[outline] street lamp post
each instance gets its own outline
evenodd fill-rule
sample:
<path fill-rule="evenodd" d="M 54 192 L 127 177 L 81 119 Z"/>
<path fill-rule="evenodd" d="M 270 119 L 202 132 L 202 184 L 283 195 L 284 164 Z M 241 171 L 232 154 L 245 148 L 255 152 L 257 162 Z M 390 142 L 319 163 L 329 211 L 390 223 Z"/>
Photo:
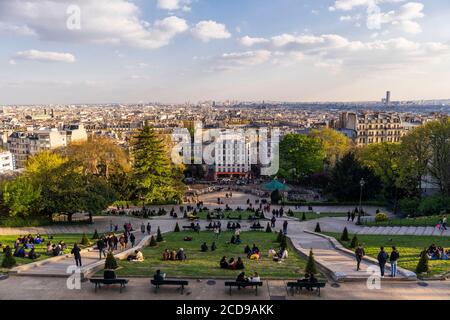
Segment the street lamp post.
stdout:
<path fill-rule="evenodd" d="M 360 181 L 360 194 L 359 209 L 358 216 L 357 225 L 361 225 L 361 220 L 362 204 L 362 200 L 363 188 L 365 184 L 365 182 L 363 178 Z"/>

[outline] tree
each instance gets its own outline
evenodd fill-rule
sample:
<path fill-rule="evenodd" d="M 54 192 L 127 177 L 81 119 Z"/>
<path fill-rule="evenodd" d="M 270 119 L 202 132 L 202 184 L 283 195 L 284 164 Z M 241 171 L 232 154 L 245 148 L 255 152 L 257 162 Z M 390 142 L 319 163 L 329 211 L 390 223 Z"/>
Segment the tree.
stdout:
<path fill-rule="evenodd" d="M 95 229 L 92 239 L 96 240 L 101 238 L 99 236 L 99 235 L 97 231 L 97 229 Z"/>
<path fill-rule="evenodd" d="M 83 234 L 80 244 L 84 246 L 89 246 L 90 244 L 90 242 L 86 234 L 87 233 L 83 233 Z"/>
<path fill-rule="evenodd" d="M 159 227 L 158 225 L 157 234 L 156 241 L 159 242 L 160 242 L 164 241 Z"/>
<path fill-rule="evenodd" d="M 136 190 L 138 198 L 143 200 L 147 203 L 165 202 L 177 200 L 180 200 L 184 189 L 181 181 L 182 177 L 180 170 L 172 165 L 169 157 L 169 153 L 164 144 L 162 139 L 158 137 L 153 128 L 146 123 L 144 127 L 135 138 L 132 147 L 132 152 L 134 164 L 133 168 L 136 185 Z"/>
<path fill-rule="evenodd" d="M 345 227 L 342 234 L 340 239 L 342 240 L 340 241 L 349 241 L 350 239 L 349 240 L 349 236 L 348 232 L 347 227 Z"/>
<path fill-rule="evenodd" d="M 109 251 L 106 258 L 105 262 L 105 266 L 104 268 L 108 270 L 114 270 L 118 268 L 118 264 L 116 259 L 112 251 Z"/>
<path fill-rule="evenodd" d="M 152 234 L 149 244 L 150 248 L 151 247 L 157 246 L 157 242 Z"/>
<path fill-rule="evenodd" d="M 272 233 L 272 230 L 270 225 L 268 221 L 266 228 L 266 233 Z"/>
<path fill-rule="evenodd" d="M 421 252 L 420 259 L 416 268 L 416 272 L 417 274 L 428 273 L 429 271 L 429 258 L 425 249 Z"/>
<path fill-rule="evenodd" d="M 304 211 L 302 214 L 301 221 L 306 221 L 307 219 L 306 218 L 306 214 Z"/>
<path fill-rule="evenodd" d="M 24 176 L 19 176 L 13 180 L 5 183 L 2 192 L 4 204 L 8 207 L 10 216 L 22 216 L 22 217 L 30 215 L 33 210 L 34 210 L 36 202 L 39 198 L 40 194 L 40 188 L 35 188 L 32 183 L 30 179 Z"/>
<path fill-rule="evenodd" d="M 277 236 L 276 242 L 281 243 L 282 240 L 284 236 L 284 232 L 283 234 L 282 230 L 280 230 Z"/>
<path fill-rule="evenodd" d="M 318 224 L 317 222 L 314 232 L 319 233 L 321 233 L 321 230 L 319 222 Z"/>
<path fill-rule="evenodd" d="M 299 182 L 314 173 L 321 171 L 323 168 L 325 154 L 322 142 L 317 138 L 307 136 L 298 134 L 288 134 L 280 141 L 280 165 L 279 176 L 293 182 Z"/>
<path fill-rule="evenodd" d="M 177 222 L 175 227 L 174 232 L 180 232 L 180 228 L 178 224 L 178 222 Z"/>
<path fill-rule="evenodd" d="M 283 234 L 280 244 L 280 247 L 283 248 L 287 249 L 288 245 L 287 242 L 287 236 Z"/>
<path fill-rule="evenodd" d="M 305 269 L 305 272 L 311 274 L 317 274 L 317 270 L 313 253 L 313 251 L 311 248 L 310 250 L 307 262 Z"/>
<path fill-rule="evenodd" d="M 353 249 L 357 247 L 358 243 L 358 239 L 356 234 L 355 234 L 352 239 L 350 244 L 350 248 L 354 248 Z"/>
<path fill-rule="evenodd" d="M 325 155 L 325 160 L 328 166 L 332 167 L 344 156 L 351 150 L 352 146 L 351 140 L 343 134 L 333 129 L 328 128 L 324 128 L 319 130 L 313 129 L 310 134 L 311 137 L 320 139 L 322 143 L 324 149 Z"/>
<path fill-rule="evenodd" d="M 375 176 L 374 172 L 370 169 L 361 165 L 354 153 L 349 153 L 337 162 L 335 166 L 331 171 L 331 182 L 328 191 L 332 193 L 339 201 L 358 201 L 360 196 L 360 183 L 361 179 L 364 179 L 365 183 L 363 195 L 363 199 L 367 199 L 372 198 L 380 192 L 382 187 L 380 179 Z"/>
<path fill-rule="evenodd" d="M 272 191 L 271 196 L 270 195 L 272 204 L 278 204 L 282 199 L 282 195 L 279 189 L 275 189 L 277 190 Z"/>
<path fill-rule="evenodd" d="M 11 268 L 16 265 L 16 261 L 12 253 L 11 247 L 7 246 L 5 248 L 3 261 L 2 262 L 2 268 L 6 268 L 7 269 Z"/>

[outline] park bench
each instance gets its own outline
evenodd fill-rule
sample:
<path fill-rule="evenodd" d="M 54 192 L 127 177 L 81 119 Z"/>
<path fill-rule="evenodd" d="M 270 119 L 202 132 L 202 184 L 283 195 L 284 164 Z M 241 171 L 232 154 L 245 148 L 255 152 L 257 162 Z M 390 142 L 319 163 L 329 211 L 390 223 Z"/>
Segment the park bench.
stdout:
<path fill-rule="evenodd" d="M 262 230 L 266 228 L 263 226 L 251 226 L 250 229 L 255 230 Z"/>
<path fill-rule="evenodd" d="M 245 282 L 227 281 L 229 282 L 225 282 L 225 286 L 230 288 L 230 296 L 232 292 L 232 287 L 237 287 L 240 291 L 240 288 L 244 288 L 249 287 L 255 288 L 255 295 L 259 294 L 258 293 L 258 287 L 262 286 L 264 284 L 261 282 Z"/>
<path fill-rule="evenodd" d="M 320 295 L 320 289 L 325 287 L 325 282 L 315 282 L 317 283 L 303 282 L 299 280 L 296 282 L 288 282 L 287 284 L 287 288 L 291 290 L 293 296 L 296 290 L 297 291 L 301 291 L 303 288 L 308 289 L 316 289 L 319 297 Z"/>
<path fill-rule="evenodd" d="M 195 230 L 195 226 L 183 226 L 183 229 L 188 229 Z"/>
<path fill-rule="evenodd" d="M 94 284 L 95 284 L 95 292 L 97 292 L 97 288 L 100 288 L 102 284 L 103 285 L 114 285 L 119 284 L 120 286 L 120 293 L 121 293 L 123 288 L 125 288 L 126 284 L 130 281 L 127 279 L 101 279 L 94 278 L 89 280 L 91 281 L 90 282 Z"/>
<path fill-rule="evenodd" d="M 151 284 L 155 286 L 155 293 L 157 293 L 157 291 L 160 287 L 161 286 L 165 285 L 174 286 L 179 286 L 181 290 L 181 294 L 183 294 L 185 285 L 186 286 L 188 286 L 188 281 L 184 280 L 169 280 L 157 281 L 153 279 L 151 280 Z"/>

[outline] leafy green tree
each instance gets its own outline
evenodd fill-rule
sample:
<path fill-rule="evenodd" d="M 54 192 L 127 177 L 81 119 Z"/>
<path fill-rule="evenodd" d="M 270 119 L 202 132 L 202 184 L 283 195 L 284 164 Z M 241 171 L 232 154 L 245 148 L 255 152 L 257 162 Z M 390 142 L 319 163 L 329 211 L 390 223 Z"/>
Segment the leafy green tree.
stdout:
<path fill-rule="evenodd" d="M 361 179 L 364 179 L 365 183 L 363 195 L 363 199 L 370 199 L 380 193 L 382 187 L 380 179 L 375 176 L 374 172 L 370 169 L 361 165 L 354 153 L 349 153 L 340 160 L 337 163 L 331 171 L 331 183 L 328 189 L 339 201 L 355 201 L 359 200 L 360 194 L 360 183 Z"/>
<path fill-rule="evenodd" d="M 310 134 L 311 137 L 318 138 L 322 142 L 325 154 L 325 160 L 328 166 L 332 167 L 350 151 L 352 147 L 351 141 L 348 137 L 341 133 L 333 129 L 328 128 L 324 128 L 319 130 L 313 129 Z"/>
<path fill-rule="evenodd" d="M 165 202 L 176 200 L 180 200 L 183 192 L 183 186 L 181 181 L 182 175 L 178 168 L 174 167 L 171 163 L 168 151 L 164 144 L 163 139 L 159 138 L 153 128 L 146 124 L 142 130 L 137 135 L 134 140 L 132 148 L 132 152 L 134 163 L 134 176 L 136 183 L 136 190 L 138 198 L 143 200 L 147 203 Z"/>
<path fill-rule="evenodd" d="M 39 198 L 40 194 L 40 188 L 35 188 L 30 179 L 24 176 L 19 176 L 13 180 L 6 183 L 3 187 L 2 193 L 3 197 L 4 204 L 8 207 L 10 216 L 26 216 L 30 214 L 34 209 L 36 202 Z"/>
<path fill-rule="evenodd" d="M 313 251 L 311 248 L 310 251 L 305 269 L 305 272 L 311 274 L 317 274 L 317 268 L 315 262 Z"/>
<path fill-rule="evenodd" d="M 352 239 L 350 244 L 350 248 L 354 248 L 353 249 L 357 247 L 358 243 L 358 239 L 356 234 L 355 234 Z"/>
<path fill-rule="evenodd" d="M 280 165 L 279 176 L 293 182 L 297 183 L 303 180 L 312 174 L 320 171 L 323 169 L 325 153 L 321 139 L 298 134 L 288 134 L 280 141 Z"/>
<path fill-rule="evenodd" d="M 87 233 L 83 233 L 83 235 L 80 244 L 81 242 L 81 245 L 85 246 L 89 246 L 90 244 L 90 242 L 86 234 Z"/>
<path fill-rule="evenodd" d="M 108 270 L 114 270 L 118 268 L 118 264 L 116 259 L 112 251 L 111 251 L 109 252 L 108 253 L 105 262 L 105 266 L 104 268 Z"/>
<path fill-rule="evenodd" d="M 416 268 L 416 272 L 417 274 L 428 273 L 429 271 L 429 258 L 425 249 L 421 252 L 420 259 Z"/>
<path fill-rule="evenodd" d="M 277 190 L 272 191 L 271 196 L 270 194 L 272 204 L 278 204 L 282 199 L 282 195 L 280 191 L 281 190 L 275 189 Z"/>
<path fill-rule="evenodd" d="M 12 253 L 12 249 L 8 246 L 5 247 L 3 262 L 2 260 L 2 268 L 4 268 L 8 269 L 13 267 L 16 265 L 16 261 Z"/>
<path fill-rule="evenodd" d="M 149 245 L 150 247 L 154 247 L 157 246 L 157 242 L 153 235 L 152 235 L 150 239 Z"/>

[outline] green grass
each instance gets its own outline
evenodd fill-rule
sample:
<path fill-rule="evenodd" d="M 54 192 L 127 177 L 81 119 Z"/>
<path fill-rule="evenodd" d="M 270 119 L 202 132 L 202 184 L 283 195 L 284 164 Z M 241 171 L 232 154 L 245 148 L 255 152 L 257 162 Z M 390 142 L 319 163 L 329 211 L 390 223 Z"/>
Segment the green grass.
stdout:
<path fill-rule="evenodd" d="M 248 220 L 249 217 L 255 215 L 255 213 L 250 211 L 222 211 L 222 212 L 227 220 L 228 217 L 232 218 L 236 218 L 240 216 L 242 217 L 242 220 Z M 198 217 L 202 220 L 206 220 L 207 218 L 208 213 L 207 211 L 203 211 L 201 212 L 197 212 L 197 217 Z M 210 215 L 216 215 L 216 212 L 212 210 L 211 212 L 210 210 Z M 265 218 L 261 219 L 262 220 Z"/>
<path fill-rule="evenodd" d="M 190 232 L 181 232 L 179 233 L 170 233 L 163 235 L 165 242 L 161 243 L 156 247 L 146 247 L 143 251 L 145 262 L 133 262 L 121 261 L 117 272 L 118 276 L 139 276 L 152 277 L 158 268 L 169 277 L 186 277 L 196 278 L 200 277 L 231 278 L 236 278 L 240 271 L 220 269 L 219 264 L 221 258 L 226 255 L 228 259 L 241 257 L 244 262 L 246 275 L 251 275 L 254 271 L 258 272 L 263 279 L 295 279 L 303 276 L 306 264 L 306 260 L 299 256 L 292 247 L 288 247 L 289 258 L 281 263 L 277 263 L 268 258 L 268 251 L 272 246 L 276 251 L 280 245 L 276 242 L 277 233 L 255 232 L 241 232 L 242 245 L 227 244 L 233 233 L 223 231 L 216 244 L 218 249 L 213 252 L 209 251 L 205 253 L 200 252 L 200 246 L 204 241 L 211 247 L 214 237 L 213 232 L 202 232 L 198 234 Z M 162 261 L 162 254 L 165 249 L 174 250 L 174 249 L 184 248 L 188 260 L 184 262 L 176 261 Z M 247 244 L 251 247 L 255 243 L 264 255 L 261 261 L 250 261 L 244 253 L 244 249 Z M 187 236 L 193 237 L 193 241 L 187 242 L 182 239 Z"/>
<path fill-rule="evenodd" d="M 330 212 L 326 212 L 320 213 L 320 215 L 315 212 L 305 212 L 306 221 L 307 220 L 311 220 L 323 218 L 328 217 L 347 217 L 347 213 Z M 303 215 L 303 212 L 294 212 L 292 216 L 301 220 Z"/>
<path fill-rule="evenodd" d="M 364 224 L 367 226 L 424 226 L 424 227 L 428 226 L 435 227 L 439 221 L 442 217 L 443 216 L 437 215 L 433 216 L 431 216 L 412 218 L 394 218 L 387 221 L 379 222 L 368 222 Z"/>
<path fill-rule="evenodd" d="M 66 243 L 68 248 L 63 252 L 70 253 L 74 243 L 80 243 L 82 238 L 82 234 L 64 234 L 62 235 L 53 235 L 55 239 L 49 240 L 47 235 L 41 235 L 46 241 L 39 245 L 35 245 L 35 250 L 37 254 L 40 254 L 40 257 L 34 260 L 27 258 L 19 258 L 15 257 L 17 265 L 21 265 L 43 260 L 50 258 L 52 257 L 45 255 L 47 243 L 50 241 L 55 244 L 59 243 L 62 239 Z M 2 235 L 0 237 L 0 242 L 4 247 L 8 244 L 14 251 L 14 243 L 18 236 L 19 235 L 10 235 L 6 236 Z M 0 266 L 2 262 L 4 256 L 2 248 L 0 251 Z M 90 239 L 91 243 L 94 244 L 95 240 Z M 92 237 L 92 235 L 88 235 L 88 238 Z M 27 254 L 30 250 L 26 250 Z M 81 249 L 84 247 L 80 245 Z M 0 271 L 2 271 L 1 267 Z"/>
<path fill-rule="evenodd" d="M 358 235 L 358 240 L 363 246 L 367 255 L 371 257 L 376 258 L 378 254 L 380 246 L 384 246 L 387 252 L 390 254 L 392 246 L 396 246 L 400 253 L 400 258 L 398 262 L 398 266 L 415 272 L 416 267 L 419 261 L 419 256 L 422 250 L 429 247 L 433 243 L 446 249 L 450 248 L 450 238 L 446 237 L 426 236 L 394 236 L 388 235 L 384 236 L 378 235 Z M 445 274 L 450 272 L 450 260 L 442 260 L 434 261 L 430 260 L 430 276 L 436 276 Z M 345 247 L 353 251 L 354 249 L 349 248 L 350 241 L 344 242 L 340 240 L 341 234 L 335 233 L 323 233 L 325 234 L 334 237 L 345 246 Z M 350 233 L 350 239 L 354 236 Z"/>

